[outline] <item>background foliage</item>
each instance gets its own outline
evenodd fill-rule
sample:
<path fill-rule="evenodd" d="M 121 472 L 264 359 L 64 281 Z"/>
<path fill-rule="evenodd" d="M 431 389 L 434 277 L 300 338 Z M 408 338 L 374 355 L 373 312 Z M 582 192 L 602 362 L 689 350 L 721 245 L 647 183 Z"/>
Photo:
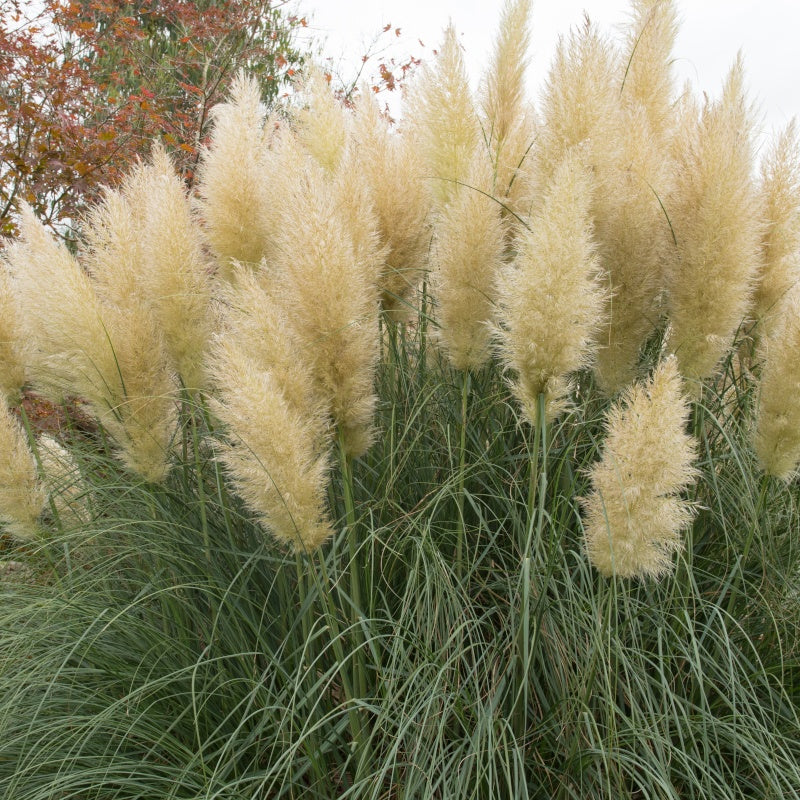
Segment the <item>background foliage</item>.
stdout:
<path fill-rule="evenodd" d="M 285 14 L 286 0 L 206 0 L 199 2 L 164 0 L 131 3 L 120 0 L 48 0 L 36 6 L 5 0 L 0 5 L 0 229 L 6 236 L 15 232 L 14 213 L 20 200 L 30 203 L 51 228 L 66 235 L 104 184 L 116 183 L 138 158 L 149 154 L 154 136 L 162 140 L 177 157 L 181 173 L 192 183 L 200 145 L 209 134 L 209 111 L 222 97 L 232 75 L 243 66 L 259 80 L 265 102 L 273 101 L 305 57 L 296 42 L 296 32 L 307 24 L 304 18 Z"/>

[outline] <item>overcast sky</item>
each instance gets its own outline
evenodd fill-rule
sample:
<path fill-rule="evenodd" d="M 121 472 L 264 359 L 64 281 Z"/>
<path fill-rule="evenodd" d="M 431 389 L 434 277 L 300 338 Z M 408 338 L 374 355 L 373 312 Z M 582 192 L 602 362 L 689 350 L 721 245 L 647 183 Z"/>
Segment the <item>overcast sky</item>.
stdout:
<path fill-rule="evenodd" d="M 738 50 L 742 49 L 751 95 L 759 101 L 764 115 L 764 131 L 783 126 L 794 116 L 800 116 L 800 0 L 678 0 L 681 27 L 674 54 L 680 83 L 689 78 L 697 88 L 715 97 Z M 385 24 L 403 29 L 393 52 L 398 58 L 408 53 L 431 57 L 430 51 L 441 43 L 442 31 L 451 17 L 461 37 L 472 82 L 476 82 L 489 56 L 504 0 L 298 0 L 301 12 L 309 16 L 314 37 L 327 40 L 326 54 L 333 57 L 345 80 L 355 74 L 361 56 Z M 534 0 L 532 22 L 532 62 L 528 80 L 532 96 L 536 97 L 553 54 L 558 35 L 581 23 L 584 11 L 608 32 L 627 19 L 629 4 L 624 0 Z"/>

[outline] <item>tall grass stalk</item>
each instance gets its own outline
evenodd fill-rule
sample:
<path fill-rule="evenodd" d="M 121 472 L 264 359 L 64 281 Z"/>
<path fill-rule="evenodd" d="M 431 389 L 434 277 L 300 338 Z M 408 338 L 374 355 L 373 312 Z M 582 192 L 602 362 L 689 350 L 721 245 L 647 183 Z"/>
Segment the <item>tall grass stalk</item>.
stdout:
<path fill-rule="evenodd" d="M 534 541 L 540 545 L 544 527 L 547 480 L 547 424 L 545 415 L 546 395 L 540 392 L 537 399 L 538 414 L 534 431 L 533 445 L 529 458 L 529 480 L 527 502 L 527 525 L 518 529 L 525 534 L 519 542 L 521 568 L 519 589 L 520 604 L 517 634 L 515 638 L 516 650 L 516 680 L 514 686 L 514 700 L 512 712 L 514 734 L 519 738 L 524 735 L 528 721 L 529 682 L 528 673 L 531 667 L 530 624 L 532 607 L 531 588 L 531 554 L 534 550 Z"/>
<path fill-rule="evenodd" d="M 456 575 L 459 580 L 464 576 L 464 550 L 465 530 L 464 511 L 465 489 L 466 457 L 467 450 L 466 445 L 468 418 L 467 420 L 471 374 L 467 370 L 460 372 L 461 397 L 460 414 L 459 458 L 458 471 L 457 506 L 457 522 L 455 556 L 455 569 Z"/>

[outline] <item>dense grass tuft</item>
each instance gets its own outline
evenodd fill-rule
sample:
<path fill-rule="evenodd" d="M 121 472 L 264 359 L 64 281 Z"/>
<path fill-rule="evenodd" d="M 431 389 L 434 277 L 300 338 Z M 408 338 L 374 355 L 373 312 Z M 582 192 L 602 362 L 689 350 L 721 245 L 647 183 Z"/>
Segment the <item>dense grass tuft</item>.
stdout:
<path fill-rule="evenodd" d="M 518 419 L 504 378 L 492 365 L 470 377 L 463 452 L 461 446 L 463 379 L 427 347 L 425 324 L 385 334 L 380 383 L 380 437 L 365 457 L 352 463 L 352 506 L 339 476 L 328 493 L 337 533 L 330 543 L 310 556 L 287 554 L 251 522 L 214 459 L 213 420 L 201 406 L 185 413 L 185 449 L 165 486 L 136 483 L 103 448 L 102 442 L 76 436 L 72 444 L 92 522 L 55 524 L 47 541 L 3 553 L 27 568 L 0 583 L 0 796 L 15 800 L 77 800 L 301 798 L 800 798 L 797 487 L 759 476 L 747 437 L 751 388 L 732 369 L 694 405 L 692 423 L 701 445 L 695 500 L 699 510 L 674 574 L 658 582 L 605 580 L 590 566 L 583 551 L 579 498 L 589 491 L 587 470 L 599 456 L 607 404 L 584 375 L 577 409 L 536 435 Z"/>

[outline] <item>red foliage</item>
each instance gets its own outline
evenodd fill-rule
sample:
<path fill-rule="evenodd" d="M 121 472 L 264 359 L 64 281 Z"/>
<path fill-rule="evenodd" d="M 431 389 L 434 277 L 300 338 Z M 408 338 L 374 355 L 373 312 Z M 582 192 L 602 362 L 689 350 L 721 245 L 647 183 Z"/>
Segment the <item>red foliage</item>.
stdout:
<path fill-rule="evenodd" d="M 67 235 L 87 204 L 95 198 L 103 184 L 116 183 L 136 158 L 149 152 L 153 138 L 160 138 L 172 149 L 187 181 L 191 183 L 201 143 L 208 133 L 209 109 L 222 98 L 229 78 L 242 65 L 261 79 L 266 101 L 276 97 L 281 84 L 303 58 L 293 46 L 293 32 L 307 23 L 303 18 L 282 16 L 285 0 L 45 0 L 36 16 L 26 16 L 19 0 L 0 0 L 0 234 L 14 233 L 13 211 L 21 199 L 31 204 L 47 224 L 60 233 Z"/>

